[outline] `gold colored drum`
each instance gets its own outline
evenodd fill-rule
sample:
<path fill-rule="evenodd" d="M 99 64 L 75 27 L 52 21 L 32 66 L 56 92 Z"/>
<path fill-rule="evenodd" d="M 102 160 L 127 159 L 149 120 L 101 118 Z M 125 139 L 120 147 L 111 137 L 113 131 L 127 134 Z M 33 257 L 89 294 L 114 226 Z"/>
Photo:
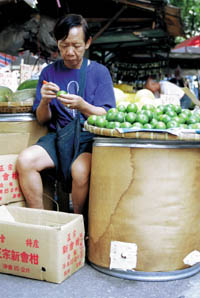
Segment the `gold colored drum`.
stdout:
<path fill-rule="evenodd" d="M 114 241 L 133 244 L 137 247 L 136 256 L 136 264 L 133 270 L 147 272 L 161 272 L 178 270 L 191 267 L 184 259 L 192 252 L 200 250 L 200 142 L 169 141 L 142 140 L 114 138 L 95 138 L 93 147 L 91 176 L 89 200 L 89 234 L 88 257 L 90 262 L 98 267 L 110 269 L 111 261 L 111 245 Z M 121 257 L 127 258 L 125 253 Z"/>

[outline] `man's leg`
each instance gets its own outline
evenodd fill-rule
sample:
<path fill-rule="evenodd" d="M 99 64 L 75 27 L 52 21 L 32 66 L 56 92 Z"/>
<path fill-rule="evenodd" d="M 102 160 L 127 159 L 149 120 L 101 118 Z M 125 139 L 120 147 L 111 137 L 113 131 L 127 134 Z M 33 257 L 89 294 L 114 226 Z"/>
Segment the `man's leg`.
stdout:
<path fill-rule="evenodd" d="M 89 185 L 89 181 L 91 166 L 91 153 L 83 153 L 78 156 L 78 158 L 73 162 L 72 167 L 72 201 L 73 205 L 74 213 L 83 214 L 85 210 L 84 209 L 86 205 L 86 201 L 88 193 Z"/>
<path fill-rule="evenodd" d="M 19 154 L 17 162 L 16 167 L 19 177 L 19 183 L 24 196 L 28 205 L 28 207 L 33 208 L 42 209 L 44 208 L 43 203 L 43 189 L 42 180 L 39 172 L 47 168 L 53 168 L 54 164 L 48 153 L 42 147 L 37 145 L 30 146 L 32 147 L 27 148 Z"/>

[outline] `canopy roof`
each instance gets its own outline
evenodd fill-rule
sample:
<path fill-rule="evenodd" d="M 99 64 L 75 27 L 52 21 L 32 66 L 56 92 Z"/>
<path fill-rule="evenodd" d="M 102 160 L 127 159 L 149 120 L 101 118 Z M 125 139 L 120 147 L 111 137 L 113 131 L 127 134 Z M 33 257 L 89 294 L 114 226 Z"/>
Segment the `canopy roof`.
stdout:
<path fill-rule="evenodd" d="M 194 36 L 190 38 L 185 40 L 177 45 L 176 46 L 171 52 L 174 53 L 187 53 L 196 54 L 200 54 L 200 35 L 196 36 Z"/>
<path fill-rule="evenodd" d="M 148 54 L 152 56 L 159 52 L 169 52 L 174 45 L 174 37 L 179 36 L 184 36 L 183 28 L 180 16 L 180 9 L 172 6 L 168 5 L 166 0 L 98 0 L 94 1 L 88 0 L 81 1 L 75 0 L 39 0 L 36 9 L 31 8 L 24 0 L 0 0 L 0 51 L 2 51 L 14 54 L 21 50 L 29 50 L 46 58 L 51 58 L 56 49 L 56 45 L 51 32 L 56 19 L 62 15 L 69 13 L 76 13 L 81 14 L 87 19 L 93 38 L 93 42 L 90 51 L 90 56 L 105 63 L 115 60 L 130 60 L 135 54 L 142 53 Z"/>

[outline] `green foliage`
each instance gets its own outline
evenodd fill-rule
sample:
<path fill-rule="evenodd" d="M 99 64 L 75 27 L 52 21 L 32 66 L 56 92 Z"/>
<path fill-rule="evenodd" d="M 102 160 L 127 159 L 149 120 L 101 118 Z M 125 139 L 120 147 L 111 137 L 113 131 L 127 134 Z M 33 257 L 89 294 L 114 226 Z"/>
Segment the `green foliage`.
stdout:
<path fill-rule="evenodd" d="M 198 0 L 168 0 L 169 4 L 181 8 L 181 15 L 184 26 L 184 30 L 186 34 L 187 38 L 189 38 L 192 36 L 199 35 L 200 33 L 200 17 L 199 19 L 200 11 L 200 1 Z"/>

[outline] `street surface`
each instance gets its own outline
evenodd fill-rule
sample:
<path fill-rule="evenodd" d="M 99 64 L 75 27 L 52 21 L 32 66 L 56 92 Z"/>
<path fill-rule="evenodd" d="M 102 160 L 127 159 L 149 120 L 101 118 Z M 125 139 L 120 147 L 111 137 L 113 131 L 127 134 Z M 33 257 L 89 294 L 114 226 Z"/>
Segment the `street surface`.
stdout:
<path fill-rule="evenodd" d="M 184 279 L 161 282 L 134 281 L 110 276 L 100 272 L 95 269 L 88 264 L 86 265 L 61 284 L 57 284 L 14 276 L 4 274 L 0 274 L 0 298 L 34 298 L 38 297 L 51 298 L 200 298 L 200 273 L 196 274 L 191 277 Z"/>

